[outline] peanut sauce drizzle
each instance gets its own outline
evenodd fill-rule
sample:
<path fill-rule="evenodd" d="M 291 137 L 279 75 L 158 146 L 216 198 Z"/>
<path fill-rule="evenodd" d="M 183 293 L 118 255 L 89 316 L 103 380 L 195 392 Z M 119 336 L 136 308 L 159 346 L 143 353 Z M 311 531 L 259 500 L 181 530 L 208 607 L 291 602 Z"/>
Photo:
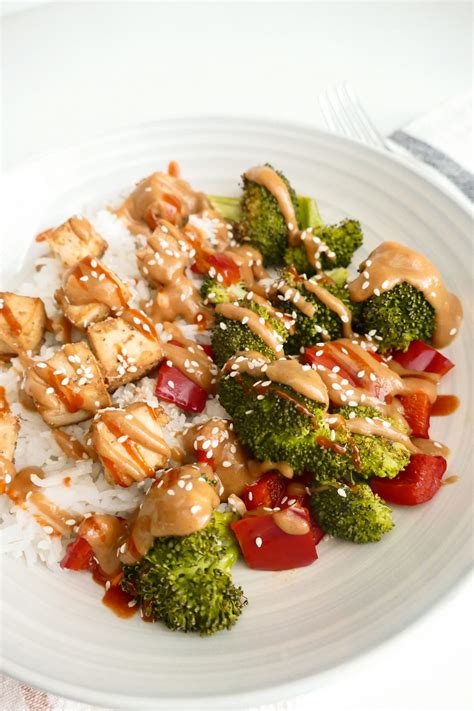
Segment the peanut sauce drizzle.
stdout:
<path fill-rule="evenodd" d="M 95 457 L 95 454 L 91 448 L 87 447 L 77 438 L 61 430 L 58 429 L 53 431 L 53 436 L 56 442 L 66 456 L 75 460 L 83 460 Z"/>
<path fill-rule="evenodd" d="M 122 486 L 127 487 L 135 481 L 140 481 L 147 477 L 154 478 L 156 469 L 148 463 L 140 447 L 155 453 L 162 458 L 162 466 L 168 461 L 171 453 L 169 447 L 161 436 L 161 428 L 157 431 L 152 430 L 133 412 L 137 408 L 132 405 L 127 410 L 111 409 L 103 411 L 98 415 L 94 421 L 92 429 L 92 439 L 96 451 L 111 474 L 114 482 Z M 100 423 L 102 423 L 116 439 L 112 445 L 102 438 L 100 432 Z M 145 409 L 154 422 L 159 425 L 158 413 L 146 403 L 134 403 Z"/>
<path fill-rule="evenodd" d="M 120 549 L 120 560 L 127 564 L 134 563 L 147 553 L 155 537 L 174 535 L 180 536 L 188 535 L 205 527 L 220 502 L 219 497 L 214 486 L 207 482 L 213 480 L 214 474 L 209 466 L 202 464 L 192 464 L 169 470 L 152 484 L 132 525 L 129 539 Z"/>
<path fill-rule="evenodd" d="M 117 551 L 120 543 L 125 537 L 127 533 L 127 525 L 125 520 L 113 515 L 99 514 L 95 514 L 83 520 L 79 528 L 78 535 L 86 540 L 92 548 L 94 556 L 98 563 L 102 574 L 108 579 L 112 578 L 120 572 L 121 568 L 121 564 L 117 555 Z"/>
<path fill-rule="evenodd" d="M 132 192 L 115 212 L 126 224 L 129 230 L 134 234 L 149 234 L 157 225 L 160 217 L 166 219 L 173 224 L 181 225 L 189 214 L 198 212 L 211 206 L 205 194 L 194 192 L 188 183 L 180 178 L 160 172 L 156 172 L 140 181 Z"/>
<path fill-rule="evenodd" d="M 415 250 L 395 242 L 385 242 L 378 246 L 361 266 L 362 273 L 348 286 L 352 300 L 358 302 L 364 301 L 372 296 L 386 292 L 398 284 L 405 282 L 422 292 L 435 311 L 436 326 L 432 338 L 433 345 L 439 349 L 450 344 L 459 330 L 462 322 L 463 312 L 462 306 L 458 297 L 447 291 L 439 272 L 427 258 Z"/>
<path fill-rule="evenodd" d="M 130 293 L 112 272 L 106 268 L 94 257 L 87 256 L 66 272 L 63 279 L 63 287 L 66 298 L 72 305 L 83 305 L 95 302 L 105 304 L 113 311 L 126 308 Z"/>
<path fill-rule="evenodd" d="M 170 361 L 179 371 L 185 375 L 193 382 L 209 392 L 214 392 L 217 379 L 217 368 L 210 357 L 200 348 L 198 344 L 188 339 L 179 336 L 180 346 L 169 342 L 163 344 L 163 350 L 165 359 Z"/>
<path fill-rule="evenodd" d="M 228 256 L 239 266 L 241 281 L 251 290 L 263 296 L 266 294 L 263 285 L 259 284 L 260 280 L 269 278 L 270 276 L 263 266 L 263 259 L 261 253 L 256 249 L 247 245 L 240 245 L 238 246 L 231 246 L 224 251 L 224 255 Z"/>
<path fill-rule="evenodd" d="M 313 401 L 328 405 L 328 397 L 327 390 L 318 373 L 309 366 L 303 365 L 294 359 L 284 358 L 270 362 L 257 353 L 250 351 L 241 353 L 228 360 L 224 368 L 224 372 L 232 372 L 245 373 L 263 378 L 264 382 L 260 385 L 265 386 L 265 380 L 285 385 L 301 395 Z"/>
<path fill-rule="evenodd" d="M 212 418 L 205 423 L 193 426 L 185 431 L 182 436 L 183 444 L 187 453 L 192 456 L 196 457 L 197 452 L 210 453 L 209 464 L 219 479 L 223 488 L 219 491 L 221 501 L 226 501 L 232 494 L 241 496 L 245 486 L 254 482 L 261 475 L 256 462 L 250 461 L 234 432 L 230 421 L 218 418 Z M 207 450 L 203 447 L 205 443 Z"/>
<path fill-rule="evenodd" d="M 183 273 L 176 274 L 173 281 L 159 289 L 152 304 L 149 308 L 149 314 L 154 322 L 172 321 L 181 316 L 187 323 L 196 323 L 204 327 L 212 321 L 212 312 L 204 307 L 198 291 L 190 279 Z"/>
<path fill-rule="evenodd" d="M 271 168 L 267 166 L 258 166 L 250 169 L 245 172 L 245 177 L 249 180 L 254 182 L 266 188 L 273 196 L 277 200 L 280 211 L 284 218 L 288 228 L 289 238 L 290 245 L 294 244 L 299 235 L 298 224 L 295 211 L 288 188 L 282 178 Z"/>
<path fill-rule="evenodd" d="M 286 533 L 290 535 L 305 535 L 310 531 L 310 527 L 306 518 L 300 513 L 292 507 L 289 507 L 273 513 L 272 517 L 275 524 Z"/>
<path fill-rule="evenodd" d="M 311 292 L 325 305 L 332 311 L 336 313 L 340 317 L 342 324 L 342 330 L 345 338 L 351 338 L 353 335 L 351 324 L 352 320 L 352 313 L 340 299 L 331 293 L 325 288 L 311 280 L 307 280 L 302 283 L 307 290 L 307 291 Z"/>
<path fill-rule="evenodd" d="M 460 405 L 460 401 L 458 397 L 453 395 L 438 395 L 437 399 L 433 404 L 430 411 L 431 416 L 447 416 L 452 414 L 458 409 Z"/>
<path fill-rule="evenodd" d="M 40 369 L 37 364 L 32 367 L 32 370 L 39 379 L 45 382 L 47 386 L 53 388 L 55 394 L 65 408 L 70 413 L 74 413 L 81 409 L 84 403 L 80 388 L 69 378 L 67 384 L 62 384 L 65 378 L 65 374 L 56 374 L 54 368 L 46 362 Z"/>
<path fill-rule="evenodd" d="M 152 235 L 147 238 L 147 246 L 137 251 L 137 259 L 140 270 L 144 276 L 152 285 L 159 286 L 171 283 L 175 275 L 183 271 L 196 251 L 188 236 L 178 228 L 168 221 L 160 219 Z"/>
<path fill-rule="evenodd" d="M 8 484 L 10 484 L 16 475 L 16 471 L 12 461 L 16 444 L 16 440 L 20 425 L 19 419 L 11 412 L 4 387 L 0 385 L 0 420 L 6 421 L 7 425 L 10 424 L 14 433 L 14 437 L 12 442 L 8 441 L 4 441 L 4 446 L 1 446 L 1 439 L 0 442 L 0 494 L 4 494 Z"/>
<path fill-rule="evenodd" d="M 19 471 L 7 491 L 8 497 L 17 505 L 28 510 L 33 508 L 33 517 L 46 529 L 51 526 L 51 535 L 70 536 L 78 518 L 62 509 L 44 495 L 42 488 L 33 483 L 31 477 L 35 475 L 43 480 L 45 474 L 41 468 L 30 466 Z"/>
<path fill-rule="evenodd" d="M 242 306 L 231 303 L 217 304 L 215 311 L 219 314 L 228 319 L 238 321 L 247 326 L 256 335 L 270 348 L 277 354 L 284 355 L 282 341 L 282 337 L 275 331 L 271 327 L 266 320 L 253 311 Z"/>

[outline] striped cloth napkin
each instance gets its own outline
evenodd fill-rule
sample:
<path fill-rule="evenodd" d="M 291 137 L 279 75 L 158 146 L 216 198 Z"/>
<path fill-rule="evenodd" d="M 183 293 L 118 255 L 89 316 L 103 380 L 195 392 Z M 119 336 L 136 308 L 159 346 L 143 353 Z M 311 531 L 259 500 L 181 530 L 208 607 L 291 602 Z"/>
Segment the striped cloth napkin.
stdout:
<path fill-rule="evenodd" d="M 393 133 L 389 138 L 407 153 L 430 167 L 428 171 L 451 192 L 455 193 L 459 190 L 473 202 L 474 196 L 472 137 L 472 98 L 470 92 L 459 96 L 455 97 L 428 114 L 414 121 L 404 128 Z M 63 699 L 28 687 L 9 677 L 0 676 L 0 708 L 6 711 L 113 711 Z M 242 710 L 243 711 L 313 711 L 317 706 L 317 697 L 312 694 L 262 707 Z"/>

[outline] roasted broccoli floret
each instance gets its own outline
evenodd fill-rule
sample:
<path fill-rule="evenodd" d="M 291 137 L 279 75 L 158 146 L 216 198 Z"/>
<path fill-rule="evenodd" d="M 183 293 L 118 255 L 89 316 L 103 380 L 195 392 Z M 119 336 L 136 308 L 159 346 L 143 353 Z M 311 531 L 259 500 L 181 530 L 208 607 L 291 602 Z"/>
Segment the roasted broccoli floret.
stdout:
<path fill-rule="evenodd" d="M 336 225 L 317 227 L 313 229 L 313 236 L 320 240 L 328 249 L 320 253 L 321 269 L 328 270 L 338 267 L 348 267 L 356 250 L 362 245 L 363 237 L 359 221 L 347 219 Z M 298 273 L 310 276 L 315 273 L 315 268 L 309 263 L 304 244 L 293 247 L 289 247 L 285 250 L 284 261 L 287 265 L 294 266 Z"/>
<path fill-rule="evenodd" d="M 318 523 L 325 532 L 331 535 L 357 543 L 365 543 L 377 541 L 394 526 L 390 509 L 380 497 L 372 491 L 368 484 L 360 483 L 351 486 L 332 480 L 319 480 L 312 489 L 311 502 L 312 511 Z"/>
<path fill-rule="evenodd" d="M 343 427 L 331 431 L 323 418 L 324 406 L 301 396 L 287 387 L 279 384 L 273 384 L 262 398 L 257 385 L 259 380 L 246 374 L 233 375 L 229 374 L 221 378 L 219 386 L 220 402 L 233 418 L 235 431 L 244 446 L 248 447 L 258 460 L 287 461 L 297 473 L 305 471 L 313 472 L 317 478 L 342 479 L 352 482 L 355 477 L 368 478 L 374 476 L 393 478 L 408 464 L 410 453 L 403 445 L 378 436 L 358 435 L 351 434 Z M 346 419 L 352 411 L 356 417 L 381 417 L 377 410 L 370 408 L 343 408 L 340 412 Z"/>
<path fill-rule="evenodd" d="M 229 526 L 235 518 L 234 514 L 215 512 L 209 524 L 203 529 L 190 535 L 181 537 L 174 536 L 157 538 L 152 548 L 138 564 L 124 567 L 124 576 L 121 583 L 122 589 L 133 596 L 141 607 L 143 616 L 154 621 L 161 621 L 172 630 L 199 632 L 204 635 L 227 629 L 234 625 L 247 602 L 240 587 L 235 586 L 229 571 L 239 556 L 239 550 Z"/>
<path fill-rule="evenodd" d="M 275 359 L 275 352 L 257 335 L 247 325 L 235 320 L 226 318 L 216 312 L 216 324 L 212 336 L 212 344 L 215 361 L 220 368 L 231 357 L 240 351 L 251 350 L 258 352 L 270 359 Z M 244 298 L 240 305 L 254 312 L 267 323 L 281 336 L 283 344 L 288 336 L 288 330 L 281 320 L 270 315 L 266 307 Z"/>
<path fill-rule="evenodd" d="M 321 227 L 323 224 L 319 211 L 316 200 L 310 197 L 297 195 L 297 197 L 300 213 L 300 228 L 305 229 L 312 227 Z M 237 197 L 230 197 L 207 195 L 213 207 L 220 212 L 223 218 L 235 222 L 239 222 L 241 217 L 241 198 Z"/>
<path fill-rule="evenodd" d="M 401 443 L 379 436 L 373 436 L 351 433 L 350 437 L 358 449 L 360 460 L 360 467 L 355 470 L 358 477 L 365 479 L 375 476 L 383 478 L 393 478 L 408 465 L 410 458 L 410 451 Z M 406 434 L 409 429 L 399 420 L 391 419 L 384 416 L 374 407 L 360 407 L 341 407 L 337 412 L 346 419 L 353 417 L 374 419 L 376 421 L 388 422 L 402 433 Z"/>
<path fill-rule="evenodd" d="M 227 303 L 242 300 L 248 290 L 246 285 L 242 282 L 238 282 L 227 286 L 214 280 L 209 275 L 205 275 L 200 289 L 200 293 L 204 303 L 219 304 Z"/>
<path fill-rule="evenodd" d="M 290 287 L 297 289 L 305 299 L 314 307 L 315 311 L 312 316 L 305 315 L 298 307 L 289 300 L 285 300 L 285 294 L 283 290 L 275 297 L 281 311 L 295 315 L 295 328 L 293 333 L 289 335 L 285 349 L 287 353 L 294 354 L 300 352 L 301 347 L 310 346 L 323 339 L 332 340 L 342 337 L 343 333 L 343 326 L 341 318 L 336 312 L 320 301 L 318 297 L 306 289 L 304 285 L 304 279 L 299 276 L 294 268 L 288 268 L 281 271 L 281 279 Z M 345 284 L 339 286 L 330 276 L 316 283 L 341 300 L 345 306 L 351 309 L 352 304 Z M 335 275 L 340 281 L 343 273 L 347 276 L 346 270 L 338 269 Z"/>
<path fill-rule="evenodd" d="M 362 302 L 354 317 L 354 326 L 359 333 L 369 333 L 374 330 L 378 341 L 379 351 L 383 354 L 392 348 L 405 351 L 413 340 L 428 340 L 433 334 L 435 327 L 435 313 L 433 308 L 421 292 L 408 283 L 401 283 L 378 296 L 373 296 Z"/>
<path fill-rule="evenodd" d="M 278 201 L 266 187 L 248 179 L 243 175 L 243 194 L 241 200 L 241 214 L 238 233 L 239 240 L 249 243 L 261 252 L 264 266 L 281 265 L 288 242 L 288 227 L 285 219 L 279 208 Z M 293 204 L 298 225 L 300 225 L 300 208 L 296 194 L 286 178 L 281 172 L 276 171 L 286 184 Z"/>

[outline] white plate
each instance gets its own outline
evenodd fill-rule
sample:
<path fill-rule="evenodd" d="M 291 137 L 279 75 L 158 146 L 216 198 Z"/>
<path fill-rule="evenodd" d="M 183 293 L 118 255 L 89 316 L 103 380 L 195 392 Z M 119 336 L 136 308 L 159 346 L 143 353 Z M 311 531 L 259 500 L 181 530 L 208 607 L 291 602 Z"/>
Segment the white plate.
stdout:
<path fill-rule="evenodd" d="M 28 570 L 21 561 L 3 560 L 2 620 L 4 668 L 8 674 L 52 692 L 96 704 L 118 707 L 173 709 L 177 706 L 215 708 L 267 702 L 316 687 L 317 676 L 355 657 L 404 628 L 456 584 L 471 566 L 471 493 L 469 461 L 472 440 L 466 434 L 472 421 L 469 382 L 472 338 L 465 323 L 461 336 L 448 352 L 457 365 L 442 389 L 462 395 L 462 407 L 451 419 L 435 421 L 434 434 L 453 449 L 448 472 L 462 477 L 456 485 L 445 487 L 432 502 L 419 508 L 395 510 L 396 528 L 379 543 L 362 547 L 333 541 L 318 546 L 320 558 L 312 567 L 284 573 L 253 572 L 239 564 L 235 572 L 250 601 L 235 629 L 207 639 L 169 632 L 160 625 L 145 625 L 138 618 L 123 622 L 100 604 L 101 590 L 84 574 L 55 575 L 41 567 Z M 398 240 L 420 249 L 440 267 L 450 288 L 460 295 L 467 310 L 470 303 L 470 217 L 465 207 L 395 157 L 309 128 L 266 121 L 217 119 L 190 119 L 154 123 L 97 140 L 79 148 L 37 160 L 16 170 L 7 181 L 4 208 L 7 226 L 3 239 L 3 285 L 14 286 L 37 232 L 88 206 L 101 204 L 134 181 L 176 159 L 180 162 L 185 177 L 198 189 L 224 194 L 237 193 L 239 176 L 251 164 L 268 161 L 285 172 L 299 192 L 317 196 L 325 220 L 346 215 L 361 219 L 365 234 L 364 254 L 382 240 Z"/>

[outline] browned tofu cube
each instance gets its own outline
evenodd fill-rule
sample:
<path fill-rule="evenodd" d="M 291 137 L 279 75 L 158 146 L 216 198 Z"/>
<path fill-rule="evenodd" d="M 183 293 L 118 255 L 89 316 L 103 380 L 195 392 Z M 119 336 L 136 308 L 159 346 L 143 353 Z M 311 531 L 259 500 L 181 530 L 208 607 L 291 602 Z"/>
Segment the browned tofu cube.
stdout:
<path fill-rule="evenodd" d="M 67 319 L 78 328 L 84 330 L 90 325 L 104 319 L 111 314 L 126 308 L 131 296 L 131 292 L 128 286 L 120 280 L 118 276 L 95 258 L 88 256 L 78 262 L 63 275 L 63 287 L 55 292 L 55 298 Z"/>
<path fill-rule="evenodd" d="M 80 342 L 72 344 L 66 344 L 45 362 L 36 362 L 27 369 L 25 384 L 26 393 L 32 398 L 36 407 L 47 424 L 52 427 L 60 427 L 87 420 L 100 409 L 111 405 L 111 401 L 104 382 L 100 368 L 92 352 L 86 344 Z"/>
<path fill-rule="evenodd" d="M 43 302 L 40 298 L 18 295 L 11 292 L 0 292 L 0 354 L 12 354 L 31 351 L 32 354 L 37 352 L 43 339 L 47 318 Z"/>
<path fill-rule="evenodd" d="M 54 254 L 59 257 L 65 267 L 70 267 L 86 256 L 101 257 L 108 245 L 106 241 L 97 233 L 88 220 L 78 216 L 74 216 L 58 227 L 47 231 L 43 233 L 44 236 Z"/>
<path fill-rule="evenodd" d="M 109 318 L 88 328 L 87 333 L 91 347 L 99 362 L 105 377 L 109 390 L 114 390 L 121 385 L 138 379 L 157 365 L 163 357 L 162 347 L 153 324 L 143 312 L 133 309 L 127 309 L 118 318 Z"/>
<path fill-rule="evenodd" d="M 162 426 L 168 419 L 161 408 L 153 408 L 145 402 L 136 402 L 123 409 L 112 408 L 102 411 L 95 416 L 91 429 L 92 443 L 101 461 L 107 478 L 110 483 L 126 487 L 136 482 L 140 482 L 147 478 L 156 476 L 154 471 L 165 467 L 171 455 L 170 449 L 163 437 Z"/>
<path fill-rule="evenodd" d="M 0 494 L 4 493 L 6 488 L 12 481 L 15 475 L 15 469 L 13 465 L 13 461 L 16 443 L 20 427 L 20 422 L 18 418 L 6 408 L 0 410 Z"/>
<path fill-rule="evenodd" d="M 77 328 L 84 331 L 88 326 L 98 322 L 106 318 L 110 315 L 110 310 L 108 306 L 97 302 L 93 302 L 89 304 L 77 305 L 71 304 L 66 297 L 63 289 L 57 289 L 54 295 L 56 302 L 63 312 L 67 320 Z"/>

